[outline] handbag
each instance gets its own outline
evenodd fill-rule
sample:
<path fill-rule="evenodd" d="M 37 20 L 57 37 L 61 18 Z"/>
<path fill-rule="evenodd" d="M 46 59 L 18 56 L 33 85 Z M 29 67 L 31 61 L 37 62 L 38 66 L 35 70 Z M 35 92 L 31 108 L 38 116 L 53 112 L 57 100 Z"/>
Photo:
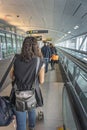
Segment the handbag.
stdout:
<path fill-rule="evenodd" d="M 15 94 L 15 98 L 16 98 L 15 100 L 16 104 L 15 102 L 16 108 L 16 110 L 19 111 L 25 111 L 30 110 L 36 107 L 36 104 L 35 91 L 36 79 L 39 66 L 40 60 L 41 59 L 37 58 L 37 62 L 36 71 L 35 81 L 34 82 L 31 90 L 26 90 L 20 91 L 16 89 Z M 23 80 L 23 83 L 26 78 L 25 78 L 26 76 L 27 78 L 28 72 L 24 78 Z M 16 87 L 17 89 L 17 86 Z"/>
<path fill-rule="evenodd" d="M 16 97 L 16 110 L 19 111 L 25 111 L 30 110 L 36 107 L 36 101 L 34 92 L 32 91 L 26 90 L 28 91 L 16 91 L 15 95 Z"/>
<path fill-rule="evenodd" d="M 51 58 L 51 59 L 55 61 L 59 60 L 59 56 L 57 54 L 53 54 Z"/>
<path fill-rule="evenodd" d="M 9 97 L 1 97 L 0 95 L 0 126 L 6 126 L 10 124 L 12 122 L 14 114 L 13 108 L 11 103 L 10 102 Z"/>

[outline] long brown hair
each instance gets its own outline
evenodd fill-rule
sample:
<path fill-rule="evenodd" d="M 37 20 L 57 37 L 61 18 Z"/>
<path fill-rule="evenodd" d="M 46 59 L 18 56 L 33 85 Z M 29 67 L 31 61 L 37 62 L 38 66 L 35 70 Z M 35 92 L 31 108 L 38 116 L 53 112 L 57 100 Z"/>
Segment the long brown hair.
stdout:
<path fill-rule="evenodd" d="M 30 36 L 27 37 L 24 39 L 22 48 L 21 53 L 22 60 L 27 61 L 28 61 L 34 57 L 39 56 L 40 58 L 41 53 L 40 55 L 39 47 L 37 41 L 38 40 L 34 37 L 32 36 L 28 37 Z"/>

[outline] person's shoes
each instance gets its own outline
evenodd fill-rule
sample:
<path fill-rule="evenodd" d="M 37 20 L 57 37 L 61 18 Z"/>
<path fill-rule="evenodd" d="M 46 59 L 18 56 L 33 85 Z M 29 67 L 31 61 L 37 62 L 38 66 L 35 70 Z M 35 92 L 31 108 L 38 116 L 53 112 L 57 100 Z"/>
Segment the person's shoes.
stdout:
<path fill-rule="evenodd" d="M 29 130 L 35 130 L 35 128 L 29 128 Z"/>

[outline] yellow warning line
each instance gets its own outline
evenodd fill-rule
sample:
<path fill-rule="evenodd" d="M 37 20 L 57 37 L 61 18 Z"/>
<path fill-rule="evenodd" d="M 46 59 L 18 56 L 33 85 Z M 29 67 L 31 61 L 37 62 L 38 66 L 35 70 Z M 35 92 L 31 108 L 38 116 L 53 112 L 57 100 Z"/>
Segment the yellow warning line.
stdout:
<path fill-rule="evenodd" d="M 59 127 L 58 130 L 64 130 L 64 128 L 63 127 Z"/>

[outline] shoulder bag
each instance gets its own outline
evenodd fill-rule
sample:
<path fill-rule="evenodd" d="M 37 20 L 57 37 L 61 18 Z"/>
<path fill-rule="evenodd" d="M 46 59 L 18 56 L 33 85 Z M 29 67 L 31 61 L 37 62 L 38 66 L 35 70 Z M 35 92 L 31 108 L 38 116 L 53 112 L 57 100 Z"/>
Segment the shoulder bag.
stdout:
<path fill-rule="evenodd" d="M 16 104 L 15 102 L 16 108 L 16 110 L 19 111 L 27 111 L 32 109 L 36 107 L 36 104 L 35 91 L 36 79 L 39 66 L 40 60 L 41 59 L 37 58 L 36 74 L 34 84 L 33 82 L 33 86 L 31 90 L 25 90 L 21 91 L 17 90 L 15 92 L 15 98 L 16 98 L 15 100 Z M 25 77 L 24 79 L 26 79 Z M 24 80 L 23 81 L 24 83 Z"/>

